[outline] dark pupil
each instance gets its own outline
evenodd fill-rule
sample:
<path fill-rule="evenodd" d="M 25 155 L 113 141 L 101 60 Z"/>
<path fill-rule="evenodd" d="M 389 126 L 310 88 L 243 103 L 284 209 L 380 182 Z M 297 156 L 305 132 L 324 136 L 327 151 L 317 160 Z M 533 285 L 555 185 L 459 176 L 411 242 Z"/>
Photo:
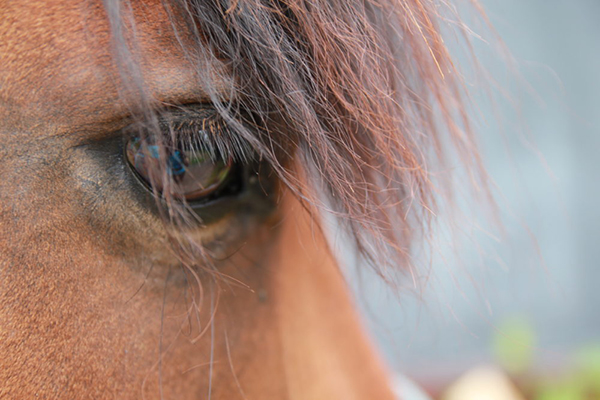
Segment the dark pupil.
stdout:
<path fill-rule="evenodd" d="M 226 182 L 232 168 L 231 160 L 225 162 L 222 157 L 216 157 L 207 151 L 194 148 L 189 148 L 169 146 L 160 146 L 152 143 L 146 138 L 134 137 L 128 141 L 126 151 L 128 160 L 137 174 L 150 186 L 161 192 L 168 191 L 172 196 L 189 200 L 196 200 L 207 196 L 216 191 Z"/>

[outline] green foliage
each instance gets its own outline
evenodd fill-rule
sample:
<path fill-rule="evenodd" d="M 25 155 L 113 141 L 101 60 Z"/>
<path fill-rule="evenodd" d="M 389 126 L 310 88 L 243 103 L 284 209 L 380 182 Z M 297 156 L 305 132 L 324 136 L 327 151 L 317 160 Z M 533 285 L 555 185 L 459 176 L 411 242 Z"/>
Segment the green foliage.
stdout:
<path fill-rule="evenodd" d="M 532 363 L 536 338 L 534 331 L 530 323 L 524 318 L 516 316 L 507 319 L 500 323 L 496 334 L 493 340 L 493 351 L 500 365 L 508 372 L 515 375 L 521 374 L 527 371 L 530 367 Z"/>
<path fill-rule="evenodd" d="M 573 358 L 573 366 L 566 375 L 556 379 L 550 379 L 537 382 L 533 386 L 534 400 L 583 400 L 600 399 L 600 342 L 580 348 Z M 514 316 L 505 320 L 499 324 L 497 333 L 493 339 L 493 351 L 500 365 L 508 372 L 515 376 L 524 376 L 531 369 L 535 352 L 536 335 L 533 328 L 526 318 Z"/>
<path fill-rule="evenodd" d="M 542 382 L 539 386 L 535 400 L 587 400 L 600 398 L 600 345 L 592 345 L 581 348 L 577 353 L 575 357 L 575 364 L 571 373 L 567 376 L 558 380 Z"/>
<path fill-rule="evenodd" d="M 541 384 L 534 399 L 537 400 L 584 400 L 583 396 L 581 392 L 577 386 L 569 382 L 547 382 L 542 384 Z"/>
<path fill-rule="evenodd" d="M 577 375 L 577 380 L 579 384 L 594 392 L 600 398 L 600 344 L 593 344 L 581 348 L 576 355 L 576 360 L 578 372 Z"/>

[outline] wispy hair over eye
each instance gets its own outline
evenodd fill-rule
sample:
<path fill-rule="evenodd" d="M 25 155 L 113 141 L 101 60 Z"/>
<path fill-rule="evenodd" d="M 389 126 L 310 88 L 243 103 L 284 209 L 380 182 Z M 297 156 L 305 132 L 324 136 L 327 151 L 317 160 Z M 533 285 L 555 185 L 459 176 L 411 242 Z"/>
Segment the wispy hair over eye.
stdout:
<path fill-rule="evenodd" d="M 333 212 L 350 235 L 362 258 L 384 275 L 389 268 L 404 270 L 410 267 L 411 243 L 426 230 L 435 214 L 439 201 L 451 193 L 442 173 L 449 158 L 462 160 L 477 182 L 485 182 L 463 102 L 465 95 L 462 82 L 441 35 L 443 21 L 456 18 L 454 9 L 441 0 L 164 0 L 161 5 L 169 15 L 180 46 L 191 60 L 200 60 L 207 49 L 223 63 L 225 73 L 233 84 L 227 93 L 207 86 L 212 102 L 230 128 L 263 159 L 269 162 L 283 184 L 313 210 Z M 127 6 L 118 0 L 104 0 L 105 7 L 113 28 L 118 57 L 128 57 L 126 41 L 119 40 Z M 205 63 L 198 61 L 198 76 L 205 82 L 210 82 Z"/>

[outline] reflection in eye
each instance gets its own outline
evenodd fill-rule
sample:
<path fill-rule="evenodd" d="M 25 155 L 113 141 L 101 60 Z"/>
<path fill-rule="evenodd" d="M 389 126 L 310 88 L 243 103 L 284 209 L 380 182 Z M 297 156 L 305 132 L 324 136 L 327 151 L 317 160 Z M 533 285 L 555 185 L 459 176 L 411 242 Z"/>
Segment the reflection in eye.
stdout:
<path fill-rule="evenodd" d="M 183 199 L 187 201 L 197 201 L 214 194 L 226 186 L 233 174 L 234 166 L 231 156 L 226 159 L 215 151 L 208 148 L 206 143 L 200 143 L 204 135 L 197 135 L 186 142 L 181 140 L 174 144 L 155 144 L 151 138 L 138 136 L 131 137 L 126 144 L 126 156 L 133 171 L 149 186 L 160 192 L 168 191 L 173 197 Z"/>

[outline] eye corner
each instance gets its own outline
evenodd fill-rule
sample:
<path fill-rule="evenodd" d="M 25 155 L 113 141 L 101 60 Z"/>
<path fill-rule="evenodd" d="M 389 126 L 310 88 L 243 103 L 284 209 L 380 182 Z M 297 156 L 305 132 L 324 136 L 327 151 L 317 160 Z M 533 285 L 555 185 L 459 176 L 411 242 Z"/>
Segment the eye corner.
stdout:
<path fill-rule="evenodd" d="M 262 213 L 273 208 L 271 199 L 274 191 L 273 176 L 266 162 L 260 160 L 239 138 L 231 144 L 233 134 L 214 108 L 212 110 L 204 104 L 190 109 L 178 108 L 159 116 L 157 128 L 154 132 L 144 129 L 143 125 L 134 124 L 123 131 L 123 158 L 138 184 L 163 207 L 169 207 L 175 202 L 199 215 L 204 224 L 209 222 L 233 210 L 243 208 L 247 211 L 257 210 Z"/>

